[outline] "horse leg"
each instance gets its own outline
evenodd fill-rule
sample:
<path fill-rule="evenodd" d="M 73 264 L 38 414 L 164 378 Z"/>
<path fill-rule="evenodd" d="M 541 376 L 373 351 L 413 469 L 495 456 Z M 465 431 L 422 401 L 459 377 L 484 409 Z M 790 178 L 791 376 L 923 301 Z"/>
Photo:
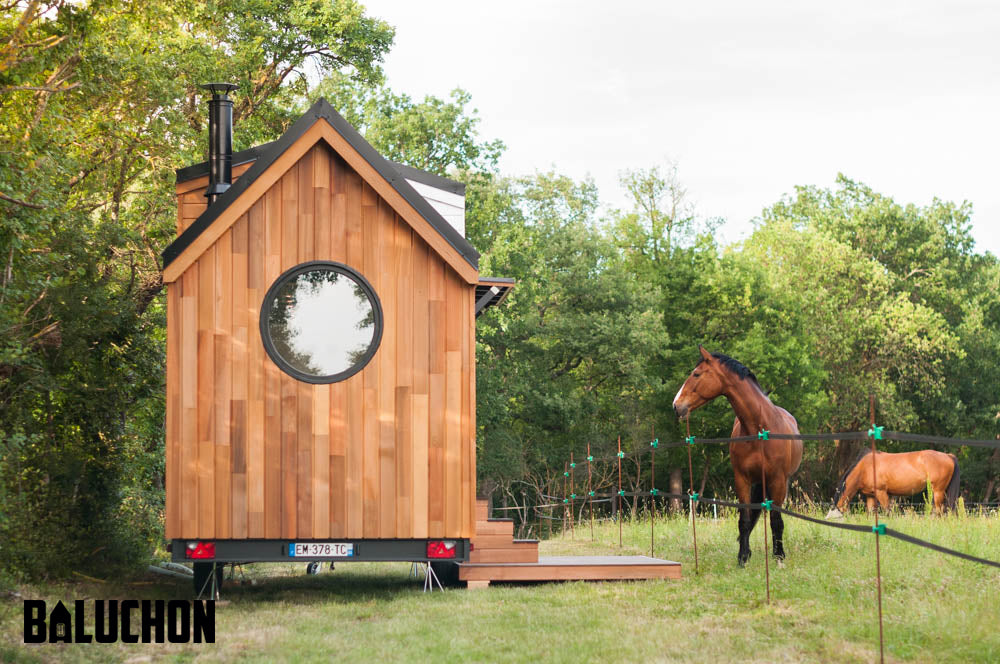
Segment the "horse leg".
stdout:
<path fill-rule="evenodd" d="M 884 512 L 888 512 L 889 500 L 889 496 L 887 490 L 876 490 L 876 497 L 880 506 L 881 506 Z"/>
<path fill-rule="evenodd" d="M 738 525 L 739 531 L 738 540 L 739 544 L 738 563 L 740 567 L 744 567 L 751 556 L 749 537 L 756 519 L 751 515 L 754 511 L 748 508 L 740 508 Z M 751 503 L 751 487 L 747 478 L 739 473 L 734 473 L 734 488 L 739 503 Z"/>
<path fill-rule="evenodd" d="M 934 487 L 933 492 L 933 499 L 934 513 L 939 515 L 943 514 L 943 507 L 945 500 L 945 491 Z"/>
<path fill-rule="evenodd" d="M 867 512 L 870 514 L 873 514 L 875 510 L 875 496 L 867 496 L 866 499 Z"/>
<path fill-rule="evenodd" d="M 783 522 L 781 514 L 775 511 L 770 511 L 770 523 L 772 528 L 773 548 L 773 553 L 780 566 L 786 557 L 783 547 Z M 787 496 L 787 479 L 783 479 L 768 485 L 771 489 L 769 493 L 774 505 L 780 507 Z"/>

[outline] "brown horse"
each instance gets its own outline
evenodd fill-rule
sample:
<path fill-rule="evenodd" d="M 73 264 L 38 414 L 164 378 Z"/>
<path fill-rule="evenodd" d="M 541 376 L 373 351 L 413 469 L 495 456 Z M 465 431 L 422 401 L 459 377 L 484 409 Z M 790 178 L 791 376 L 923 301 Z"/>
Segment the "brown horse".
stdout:
<path fill-rule="evenodd" d="M 777 434 L 799 434 L 796 419 L 785 410 L 773 404 L 761 387 L 753 373 L 736 360 L 718 353 L 712 354 L 699 345 L 701 358 L 675 397 L 673 406 L 678 418 L 688 417 L 690 412 L 723 394 L 728 399 L 736 415 L 732 437 L 752 436 L 764 431 Z M 730 442 L 730 458 L 734 473 L 734 487 L 740 503 L 761 502 L 766 498 L 772 500 L 775 506 L 781 506 L 786 497 L 789 478 L 799 468 L 803 449 L 802 440 L 776 440 L 770 439 L 750 442 Z M 749 538 L 761 511 L 742 508 L 740 512 L 738 564 L 743 567 L 751 556 Z M 782 516 L 772 510 L 771 517 L 774 556 L 780 561 L 784 559 Z"/>
<path fill-rule="evenodd" d="M 835 504 L 826 518 L 841 518 L 852 498 L 859 492 L 868 497 L 868 510 L 873 511 L 876 497 L 883 509 L 888 509 L 890 495 L 909 496 L 925 490 L 929 481 L 933 494 L 934 510 L 939 513 L 945 508 L 953 509 L 958 496 L 960 473 L 956 456 L 932 450 L 901 453 L 876 452 L 874 469 L 878 479 L 873 488 L 873 471 L 871 450 L 865 450 L 841 478 L 834 498 Z"/>

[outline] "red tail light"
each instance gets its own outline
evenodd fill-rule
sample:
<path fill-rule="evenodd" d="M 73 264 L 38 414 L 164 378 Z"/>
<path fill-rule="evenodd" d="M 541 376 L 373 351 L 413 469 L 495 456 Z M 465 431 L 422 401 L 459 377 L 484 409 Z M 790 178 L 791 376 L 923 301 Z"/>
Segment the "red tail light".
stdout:
<path fill-rule="evenodd" d="M 456 541 L 428 541 L 427 546 L 427 557 L 431 559 L 452 559 L 456 557 Z"/>
<path fill-rule="evenodd" d="M 185 555 L 187 559 L 211 559 L 215 557 L 215 542 L 188 541 L 186 546 Z"/>

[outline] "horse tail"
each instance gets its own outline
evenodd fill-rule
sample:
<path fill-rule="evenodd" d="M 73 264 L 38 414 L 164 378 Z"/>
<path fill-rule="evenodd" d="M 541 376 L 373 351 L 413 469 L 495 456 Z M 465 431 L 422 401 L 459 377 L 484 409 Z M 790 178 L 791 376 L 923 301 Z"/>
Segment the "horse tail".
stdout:
<path fill-rule="evenodd" d="M 957 457 L 952 454 L 948 454 L 953 463 L 953 472 L 950 481 L 946 490 L 946 500 L 945 504 L 946 508 L 954 511 L 956 504 L 959 493 L 960 473 Z"/>

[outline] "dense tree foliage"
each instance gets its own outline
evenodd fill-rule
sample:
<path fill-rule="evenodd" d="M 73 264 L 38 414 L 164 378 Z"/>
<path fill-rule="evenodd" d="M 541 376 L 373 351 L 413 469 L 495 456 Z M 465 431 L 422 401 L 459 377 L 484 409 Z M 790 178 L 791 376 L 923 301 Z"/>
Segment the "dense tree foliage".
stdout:
<path fill-rule="evenodd" d="M 831 188 L 803 187 L 763 212 L 751 237 L 737 246 L 721 247 L 714 238 L 718 220 L 702 219 L 688 202 L 675 165 L 627 171 L 620 182 L 632 201 L 631 209 L 603 212 L 595 186 L 551 172 L 513 178 L 497 172 L 504 143 L 479 136 L 478 116 L 466 91 L 416 100 L 383 86 L 379 64 L 394 31 L 351 0 L 216 2 L 14 0 L 0 4 L 0 496 L 0 570 L 34 575 L 131 565 L 145 557 L 162 536 L 164 312 L 159 254 L 175 235 L 174 169 L 204 159 L 206 135 L 203 82 L 233 81 L 237 150 L 275 139 L 308 102 L 323 95 L 388 158 L 467 182 L 467 235 L 482 253 L 481 274 L 516 278 L 519 284 L 505 304 L 478 319 L 478 469 L 481 490 L 535 501 L 555 492 L 570 454 L 608 454 L 621 436 L 625 450 L 644 449 L 651 438 L 677 439 L 685 434 L 669 403 L 697 358 L 697 343 L 737 358 L 753 369 L 774 400 L 797 416 L 802 431 L 842 431 L 867 425 L 869 396 L 876 398 L 879 422 L 896 429 L 995 439 L 1000 403 L 1000 268 L 995 257 L 976 252 L 970 233 L 970 206 L 937 201 L 924 208 L 901 204 L 843 177 Z M 845 440 L 840 445 L 810 446 L 792 494 L 827 500 L 836 474 L 856 450 Z M 1000 454 L 976 449 L 960 451 L 967 491 L 976 501 L 992 496 L 1000 469 Z M 726 495 L 731 477 L 722 447 L 696 449 L 699 490 Z M 696 413 L 691 424 L 698 436 L 725 436 L 733 415 L 722 399 Z M 663 453 L 658 487 L 686 467 L 686 455 Z M 630 485 L 648 481 L 646 467 L 627 466 Z"/>
<path fill-rule="evenodd" d="M 163 309 L 159 254 L 175 233 L 173 169 L 201 160 L 207 146 L 202 83 L 217 80 L 238 82 L 235 110 L 238 148 L 274 139 L 289 120 L 295 100 L 307 90 L 307 72 L 339 73 L 372 82 L 379 81 L 381 57 L 391 42 L 393 30 L 349 0 L 312 0 L 233 2 L 81 2 L 15 0 L 0 7 L 0 331 L 0 569 L 54 574 L 74 566 L 94 569 L 132 563 L 147 553 L 162 533 Z"/>

